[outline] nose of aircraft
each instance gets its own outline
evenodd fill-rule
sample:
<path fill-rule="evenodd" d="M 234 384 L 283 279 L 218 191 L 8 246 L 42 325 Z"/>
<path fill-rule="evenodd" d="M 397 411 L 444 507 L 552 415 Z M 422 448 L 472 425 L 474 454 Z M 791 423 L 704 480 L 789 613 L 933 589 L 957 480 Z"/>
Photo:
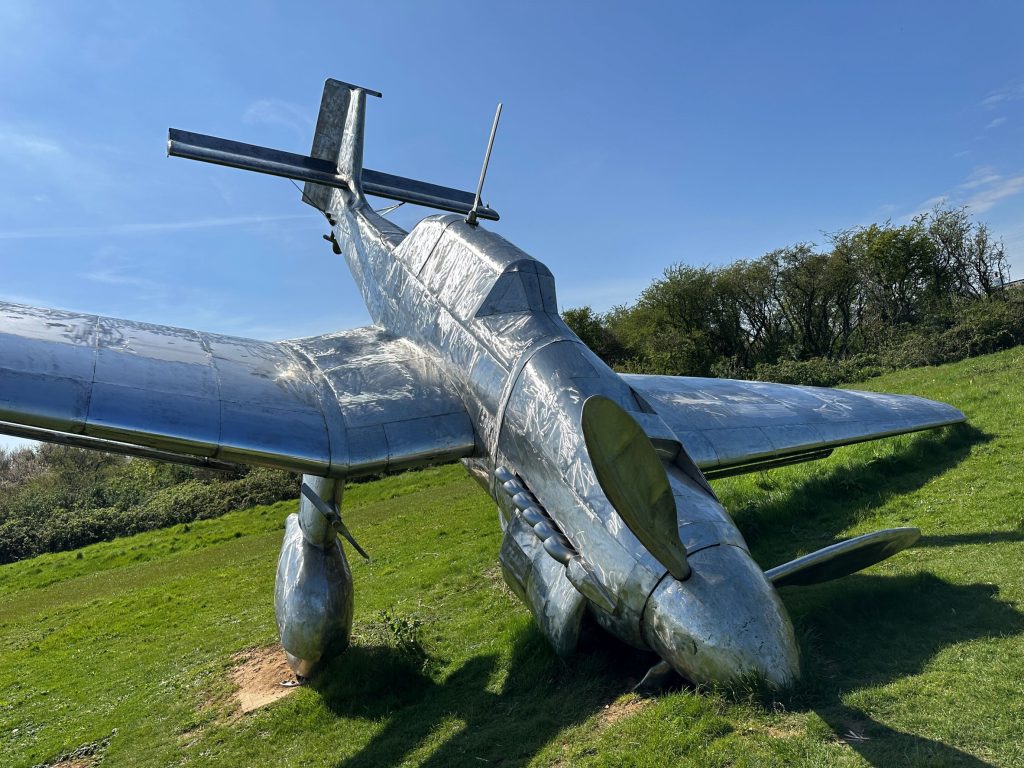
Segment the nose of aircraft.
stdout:
<path fill-rule="evenodd" d="M 667 574 L 649 598 L 643 614 L 643 634 L 649 645 L 680 674 L 696 683 L 723 683 L 751 673 L 760 674 L 774 687 L 784 687 L 799 675 L 799 654 L 789 617 L 775 590 L 748 554 L 737 547 L 723 544 L 702 550 L 691 556 L 692 574 L 683 582 Z"/>

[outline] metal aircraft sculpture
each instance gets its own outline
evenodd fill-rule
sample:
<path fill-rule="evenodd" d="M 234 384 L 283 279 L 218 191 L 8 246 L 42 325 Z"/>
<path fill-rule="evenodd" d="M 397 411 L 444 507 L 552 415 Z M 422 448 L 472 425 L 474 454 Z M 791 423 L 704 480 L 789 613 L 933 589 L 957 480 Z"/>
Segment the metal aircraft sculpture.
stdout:
<path fill-rule="evenodd" d="M 887 530 L 842 542 L 765 572 L 751 557 L 744 539 L 706 479 L 826 457 L 836 446 L 960 422 L 965 416 L 953 407 L 916 397 L 716 379 L 617 374 L 588 349 L 560 318 L 551 271 L 477 221 L 499 217 L 475 195 L 363 168 L 364 113 L 369 89 L 327 80 L 309 157 L 171 129 L 168 153 L 304 181 L 303 199 L 326 215 L 334 251 L 345 256 L 374 325 L 291 341 L 267 342 L 47 309 L 0 303 L 0 432 L 206 466 L 251 463 L 304 473 L 299 512 L 288 517 L 277 573 L 275 605 L 281 640 L 295 673 L 305 676 L 346 647 L 352 623 L 353 583 L 338 535 L 355 542 L 339 516 L 345 479 L 460 459 L 498 504 L 503 535 L 499 556 L 505 578 L 559 654 L 573 652 L 585 620 L 664 660 L 653 672 L 673 670 L 694 682 L 724 681 L 752 672 L 780 687 L 799 675 L 798 647 L 777 587 L 822 581 L 858 570 L 914 543 L 920 532 L 911 528 Z M 426 217 L 408 233 L 370 208 L 368 194 L 454 212 Z"/>

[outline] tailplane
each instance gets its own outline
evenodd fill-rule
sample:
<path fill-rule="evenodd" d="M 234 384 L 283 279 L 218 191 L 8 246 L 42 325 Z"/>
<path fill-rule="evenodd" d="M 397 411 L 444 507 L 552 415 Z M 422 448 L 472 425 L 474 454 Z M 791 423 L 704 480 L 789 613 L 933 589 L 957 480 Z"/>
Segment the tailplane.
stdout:
<path fill-rule="evenodd" d="M 338 206 L 335 190 L 347 190 L 359 203 L 365 194 L 467 215 L 475 209 L 475 217 L 498 221 L 499 214 L 488 206 L 477 205 L 474 193 L 362 168 L 366 95 L 382 97 L 378 92 L 329 78 L 325 84 L 310 157 L 292 153 L 171 128 L 168 137 L 168 154 L 292 179 L 304 182 L 303 200 L 326 214 Z"/>

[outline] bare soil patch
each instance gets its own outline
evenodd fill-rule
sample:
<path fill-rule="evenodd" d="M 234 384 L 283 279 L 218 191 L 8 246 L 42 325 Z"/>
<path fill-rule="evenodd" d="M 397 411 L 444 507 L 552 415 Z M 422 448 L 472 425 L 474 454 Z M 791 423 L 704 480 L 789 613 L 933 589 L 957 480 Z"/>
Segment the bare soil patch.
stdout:
<path fill-rule="evenodd" d="M 91 768 L 98 765 L 103 752 L 109 744 L 110 740 L 117 734 L 117 729 L 113 729 L 110 736 L 102 740 L 82 745 L 72 751 L 64 753 L 57 758 L 55 762 L 46 764 L 46 768 Z"/>
<path fill-rule="evenodd" d="M 515 595 L 505 582 L 500 565 L 495 565 L 483 571 L 483 576 L 490 582 L 494 584 L 502 594 L 508 597 L 515 598 Z"/>
<path fill-rule="evenodd" d="M 262 648 L 248 649 L 237 654 L 234 658 L 238 663 L 231 671 L 231 679 L 237 687 L 234 696 L 241 711 L 247 713 L 285 697 L 296 688 L 283 686 L 282 682 L 295 680 L 295 675 L 288 666 L 284 651 L 279 643 Z"/>
<path fill-rule="evenodd" d="M 651 699 L 641 697 L 635 694 L 629 694 L 605 706 L 598 719 L 597 725 L 599 729 L 603 729 L 637 713 L 651 704 Z"/>
<path fill-rule="evenodd" d="M 745 735 L 763 734 L 774 739 L 784 739 L 797 738 L 804 734 L 806 729 L 803 723 L 798 719 L 792 719 L 769 724 L 753 723 L 749 724 L 740 730 Z"/>

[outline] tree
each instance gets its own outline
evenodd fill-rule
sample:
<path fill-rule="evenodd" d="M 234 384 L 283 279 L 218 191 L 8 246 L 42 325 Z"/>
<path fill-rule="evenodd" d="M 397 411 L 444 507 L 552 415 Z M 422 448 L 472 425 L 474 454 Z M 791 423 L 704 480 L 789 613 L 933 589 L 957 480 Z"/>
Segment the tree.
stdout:
<path fill-rule="evenodd" d="M 605 316 L 595 312 L 588 306 L 567 309 L 562 314 L 562 318 L 572 331 L 596 354 L 610 366 L 622 361 L 623 347 L 609 327 Z"/>
<path fill-rule="evenodd" d="M 993 238 L 986 224 L 973 222 L 965 208 L 953 209 L 936 207 L 931 213 L 928 229 L 928 235 L 936 248 L 939 262 L 947 274 L 945 282 L 935 287 L 937 291 L 946 290 L 960 297 L 991 296 L 1008 281 L 1008 267 L 1002 242 Z"/>

